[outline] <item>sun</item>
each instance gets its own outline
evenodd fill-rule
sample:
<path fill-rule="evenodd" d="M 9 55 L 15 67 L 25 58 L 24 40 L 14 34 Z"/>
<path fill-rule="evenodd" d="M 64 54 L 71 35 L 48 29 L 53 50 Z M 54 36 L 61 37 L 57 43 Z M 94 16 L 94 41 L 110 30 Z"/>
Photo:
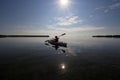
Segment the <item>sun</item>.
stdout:
<path fill-rule="evenodd" d="M 69 4 L 69 0 L 60 0 L 60 5 L 63 7 L 67 7 Z"/>

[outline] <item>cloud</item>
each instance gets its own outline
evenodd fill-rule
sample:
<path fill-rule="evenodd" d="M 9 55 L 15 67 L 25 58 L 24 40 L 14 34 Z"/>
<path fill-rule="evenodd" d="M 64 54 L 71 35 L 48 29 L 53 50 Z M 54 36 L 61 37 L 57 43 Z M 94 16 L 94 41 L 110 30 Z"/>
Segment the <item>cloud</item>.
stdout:
<path fill-rule="evenodd" d="M 95 11 L 98 10 L 102 10 L 100 9 L 104 10 L 104 13 L 107 13 L 112 10 L 120 8 L 120 2 L 119 2 L 112 4 L 105 7 L 104 6 L 96 8 L 95 7 Z"/>
<path fill-rule="evenodd" d="M 89 18 L 93 18 L 95 16 L 93 15 L 89 15 Z"/>
<path fill-rule="evenodd" d="M 108 7 L 111 9 L 115 9 L 120 8 L 120 2 L 113 4 Z"/>
<path fill-rule="evenodd" d="M 102 6 L 102 7 L 95 8 L 95 10 L 98 10 L 106 8 Z"/>
<path fill-rule="evenodd" d="M 84 20 L 80 20 L 78 16 L 67 16 L 65 17 L 60 17 L 56 18 L 57 22 L 57 25 L 62 26 L 69 26 L 75 24 L 84 22 L 82 21 Z"/>
<path fill-rule="evenodd" d="M 64 27 L 65 28 L 61 27 L 63 28 L 59 27 L 60 28 L 56 27 L 55 27 L 51 25 L 50 26 L 49 24 L 48 29 L 60 31 L 72 32 L 83 31 L 88 31 L 97 30 L 106 29 L 103 27 L 97 27 L 91 26 L 79 27 L 66 28 Z"/>
<path fill-rule="evenodd" d="M 104 14 L 105 13 L 109 12 L 109 9 L 105 9 L 107 10 L 104 10 Z"/>
<path fill-rule="evenodd" d="M 115 3 L 109 6 L 107 6 L 109 7 L 105 9 L 104 12 L 104 13 L 108 13 L 111 9 L 112 10 L 120 8 L 120 1 L 119 3 Z"/>

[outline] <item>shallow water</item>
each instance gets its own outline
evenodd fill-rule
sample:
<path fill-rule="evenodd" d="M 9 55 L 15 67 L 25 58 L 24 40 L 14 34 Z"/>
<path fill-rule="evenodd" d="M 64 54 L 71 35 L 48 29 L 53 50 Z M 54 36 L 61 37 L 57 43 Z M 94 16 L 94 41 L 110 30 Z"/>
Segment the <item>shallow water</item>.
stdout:
<path fill-rule="evenodd" d="M 0 38 L 0 72 L 1 80 L 53 80 L 102 80 L 116 80 L 120 79 L 120 39 L 110 38 L 97 38 L 87 37 L 89 38 L 78 37 L 71 39 L 67 37 L 68 38 L 63 38 L 60 40 L 67 43 L 67 47 L 60 47 L 59 45 L 57 51 L 54 46 L 54 45 L 47 44 L 44 42 L 50 38 Z"/>

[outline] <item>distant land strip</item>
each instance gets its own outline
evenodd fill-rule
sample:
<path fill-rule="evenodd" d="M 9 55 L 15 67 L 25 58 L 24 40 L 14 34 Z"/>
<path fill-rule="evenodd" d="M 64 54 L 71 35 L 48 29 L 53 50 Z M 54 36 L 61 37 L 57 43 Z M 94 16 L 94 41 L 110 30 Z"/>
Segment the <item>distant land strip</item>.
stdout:
<path fill-rule="evenodd" d="M 120 35 L 95 35 L 91 37 L 96 37 L 100 38 L 104 37 L 102 38 L 120 38 Z"/>
<path fill-rule="evenodd" d="M 49 37 L 49 35 L 0 35 L 0 38 L 11 37 Z"/>

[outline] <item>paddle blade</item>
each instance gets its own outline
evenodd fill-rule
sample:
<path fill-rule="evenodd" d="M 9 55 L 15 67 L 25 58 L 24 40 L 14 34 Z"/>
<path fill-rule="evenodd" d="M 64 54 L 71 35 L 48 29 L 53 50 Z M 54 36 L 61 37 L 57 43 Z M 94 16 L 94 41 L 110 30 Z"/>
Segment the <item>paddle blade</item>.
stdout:
<path fill-rule="evenodd" d="M 64 33 L 60 36 L 66 35 L 66 33 Z"/>

